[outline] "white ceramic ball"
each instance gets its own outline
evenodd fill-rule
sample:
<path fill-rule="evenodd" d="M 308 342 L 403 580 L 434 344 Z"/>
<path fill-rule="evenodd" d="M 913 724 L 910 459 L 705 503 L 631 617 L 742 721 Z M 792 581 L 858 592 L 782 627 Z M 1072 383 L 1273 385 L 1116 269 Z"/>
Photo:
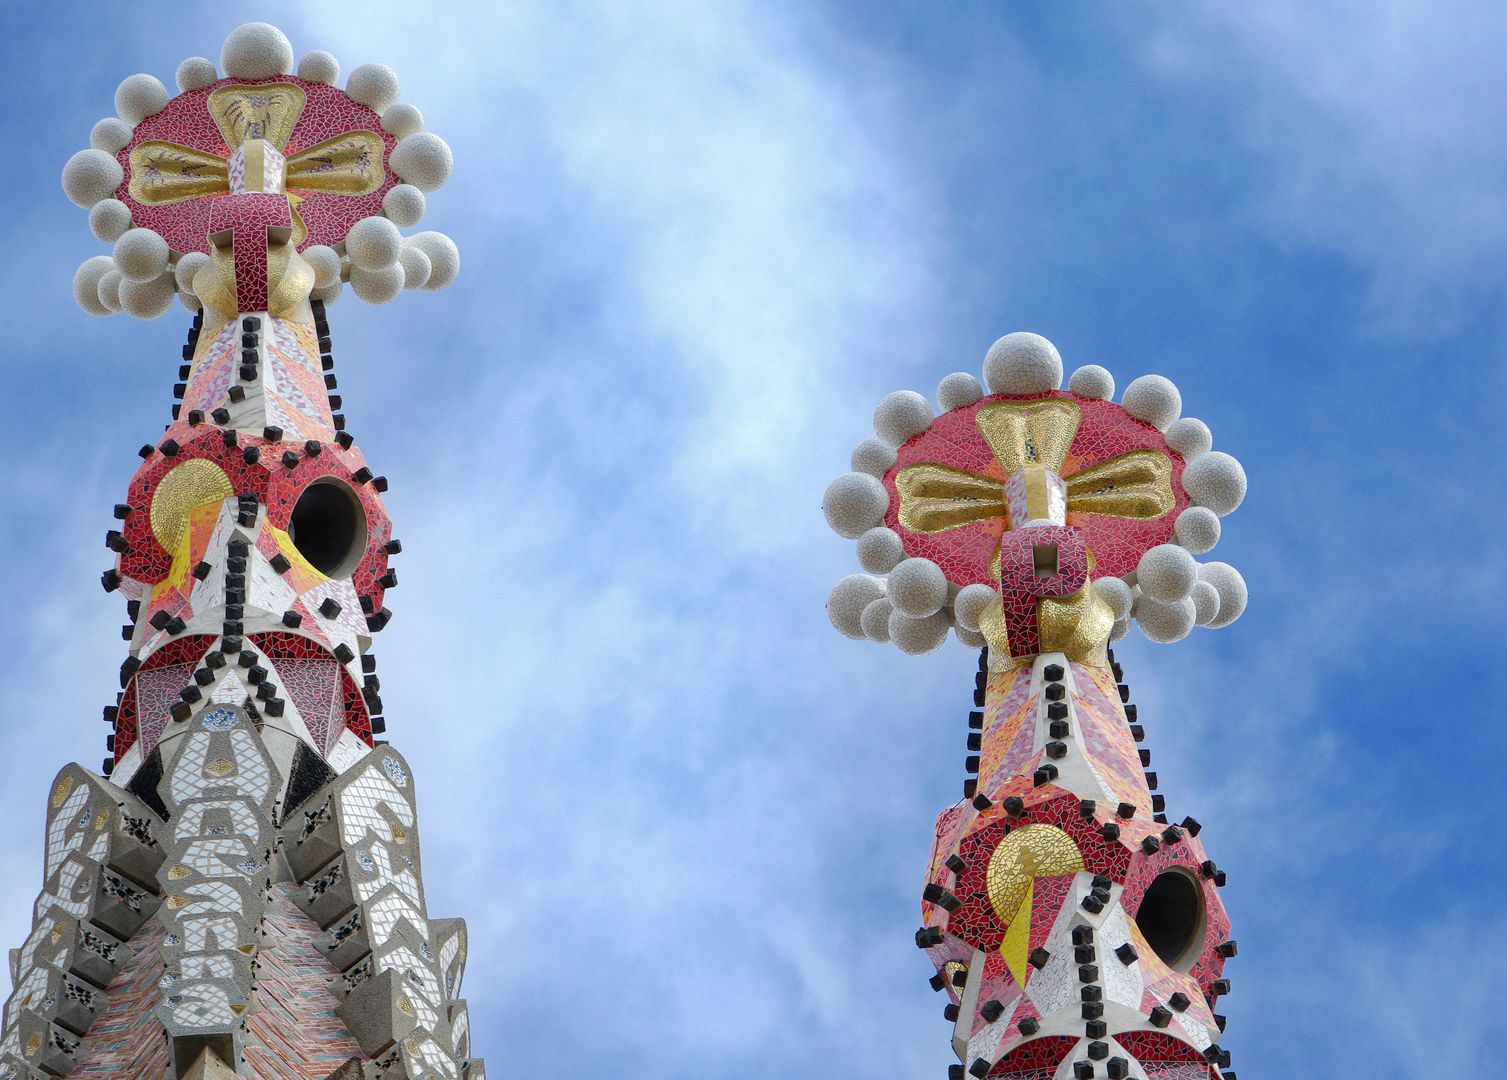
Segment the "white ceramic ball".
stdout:
<path fill-rule="evenodd" d="M 426 200 L 422 191 L 410 184 L 396 184 L 383 197 L 383 213 L 398 226 L 410 228 L 416 225 L 422 218 L 426 208 Z"/>
<path fill-rule="evenodd" d="M 896 532 L 884 526 L 878 526 L 867 530 L 857 538 L 857 555 L 860 566 L 870 573 L 887 574 L 906 557 L 902 540 Z"/>
<path fill-rule="evenodd" d="M 195 296 L 194 279 L 198 272 L 211 263 L 209 256 L 201 252 L 187 252 L 180 257 L 174 267 L 174 276 L 179 292 Z"/>
<path fill-rule="evenodd" d="M 124 178 L 123 169 L 112 153 L 99 149 L 91 148 L 76 152 L 65 164 L 62 175 L 62 186 L 67 197 L 77 205 L 87 209 L 102 200 L 111 197 Z"/>
<path fill-rule="evenodd" d="M 424 125 L 422 114 L 418 108 L 410 103 L 399 102 L 386 109 L 381 116 L 381 122 L 383 129 L 400 140 L 423 131 Z"/>
<path fill-rule="evenodd" d="M 360 103 L 368 106 L 380 115 L 399 98 L 400 84 L 396 72 L 385 64 L 369 63 L 357 67 L 348 75 L 345 89 L 348 96 Z"/>
<path fill-rule="evenodd" d="M 120 295 L 120 287 L 124 279 L 118 269 L 114 269 L 112 260 L 112 269 L 101 277 L 97 289 L 97 296 L 101 303 L 111 312 L 119 312 L 123 310 Z"/>
<path fill-rule="evenodd" d="M 434 291 L 447 287 L 456 279 L 461 265 L 460 254 L 454 242 L 445 234 L 435 231 L 425 231 L 410 237 L 406 242 L 424 252 L 431 262 L 431 272 L 428 282 L 422 287 L 427 291 Z"/>
<path fill-rule="evenodd" d="M 890 640 L 903 652 L 912 655 L 919 655 L 933 651 L 945 642 L 950 626 L 945 614 L 940 611 L 923 618 L 913 618 L 895 609 L 891 615 L 889 625 Z"/>
<path fill-rule="evenodd" d="M 1069 378 L 1068 389 L 1082 397 L 1107 401 L 1113 397 L 1115 386 L 1113 375 L 1104 367 L 1097 365 L 1085 365 L 1075 370 Z"/>
<path fill-rule="evenodd" d="M 973 404 L 984 396 L 983 388 L 978 379 L 966 372 L 957 372 L 948 375 L 942 379 L 938 386 L 936 395 L 939 408 L 943 412 Z"/>
<path fill-rule="evenodd" d="M 339 279 L 327 286 L 316 287 L 310 295 L 328 307 L 338 302 L 343 294 L 343 284 Z"/>
<path fill-rule="evenodd" d="M 986 646 L 987 641 L 982 632 L 968 629 L 960 625 L 954 625 L 953 631 L 960 643 L 972 649 L 981 649 Z"/>
<path fill-rule="evenodd" d="M 1179 514 L 1174 525 L 1174 539 L 1179 546 L 1194 554 L 1203 554 L 1213 549 L 1219 541 L 1222 530 L 1218 516 L 1209 508 L 1202 506 L 1190 506 Z"/>
<path fill-rule="evenodd" d="M 202 310 L 203 304 L 195 295 L 181 291 L 177 291 L 176 295 L 181 306 L 186 310 L 190 312 L 197 312 Z"/>
<path fill-rule="evenodd" d="M 866 473 L 880 479 L 893 466 L 897 458 L 897 450 L 876 438 L 869 438 L 860 443 L 854 450 L 850 458 L 850 466 L 853 471 Z"/>
<path fill-rule="evenodd" d="M 830 527 L 842 537 L 855 540 L 870 529 L 880 525 L 889 504 L 888 494 L 881 482 L 870 474 L 851 472 L 835 479 L 827 488 L 822 501 L 823 512 Z"/>
<path fill-rule="evenodd" d="M 1125 637 L 1129 630 L 1130 622 L 1127 618 L 1115 622 L 1112 626 L 1108 640 L 1112 643 L 1117 642 Z"/>
<path fill-rule="evenodd" d="M 1211 584 L 1219 594 L 1219 608 L 1217 616 L 1208 624 L 1212 628 L 1219 628 L 1231 624 L 1242 615 L 1248 601 L 1248 590 L 1242 575 L 1229 563 L 1213 562 L 1199 566 L 1199 580 Z"/>
<path fill-rule="evenodd" d="M 107 198 L 95 203 L 89 212 L 89 226 L 93 234 L 101 241 L 112 244 L 131 228 L 132 220 L 130 208 L 123 202 L 114 198 Z"/>
<path fill-rule="evenodd" d="M 1137 604 L 1135 620 L 1142 632 L 1149 640 L 1159 643 L 1171 643 L 1182 639 L 1190 633 L 1195 623 L 1196 613 L 1193 600 L 1187 597 L 1173 602 L 1165 602 L 1143 595 Z"/>
<path fill-rule="evenodd" d="M 914 391 L 902 390 L 891 393 L 881 400 L 874 413 L 873 424 L 876 434 L 886 443 L 893 447 L 899 447 L 909 439 L 926 431 L 935 418 L 930 405 L 922 395 Z"/>
<path fill-rule="evenodd" d="M 78 267 L 73 278 L 72 287 L 74 299 L 84 311 L 92 315 L 101 317 L 111 314 L 112 309 L 103 302 L 99 295 L 100 280 L 115 269 L 111 256 L 97 255 L 86 260 Z"/>
<path fill-rule="evenodd" d="M 294 61 L 292 46 L 287 37 L 276 26 L 263 22 L 250 22 L 237 27 L 229 34 L 222 47 L 220 62 L 221 69 L 229 76 L 242 79 L 264 79 L 292 73 Z"/>
<path fill-rule="evenodd" d="M 1199 456 L 1186 467 L 1182 475 L 1182 485 L 1195 502 L 1212 510 L 1219 516 L 1223 516 L 1238 508 L 1246 493 L 1247 481 L 1242 467 L 1236 459 L 1222 452 L 1212 451 Z"/>
<path fill-rule="evenodd" d="M 400 253 L 399 264 L 404 273 L 404 289 L 418 289 L 426 285 L 432 272 L 432 265 L 426 254 L 417 248 L 405 245 Z"/>
<path fill-rule="evenodd" d="M 175 77 L 176 85 L 182 93 L 207 87 L 218 81 L 218 71 L 213 61 L 204 57 L 192 56 L 182 61 L 177 69 Z"/>
<path fill-rule="evenodd" d="M 1137 566 L 1137 582 L 1143 594 L 1154 600 L 1170 603 L 1186 598 L 1197 578 L 1197 563 L 1186 549 L 1172 544 L 1163 544 L 1150 549 L 1143 554 Z"/>
<path fill-rule="evenodd" d="M 100 120 L 92 127 L 90 135 L 90 144 L 91 148 L 103 151 L 112 156 L 116 154 L 128 144 L 133 134 L 132 127 L 119 118 L 112 116 Z"/>
<path fill-rule="evenodd" d="M 399 177 L 426 192 L 437 190 L 449 178 L 453 165 L 453 154 L 447 143 L 437 135 L 430 132 L 419 132 L 400 139 L 389 156 L 389 165 Z"/>
<path fill-rule="evenodd" d="M 168 90 L 160 80 L 150 74 L 138 73 L 128 77 L 119 84 L 115 93 L 114 102 L 117 115 L 128 124 L 135 125 L 161 111 L 171 99 Z"/>
<path fill-rule="evenodd" d="M 1127 413 L 1164 431 L 1178 418 L 1181 410 L 1181 397 L 1177 387 L 1168 379 L 1159 375 L 1145 375 L 1134 380 L 1125 388 L 1121 402 Z"/>
<path fill-rule="evenodd" d="M 992 604 L 998 602 L 998 594 L 992 586 L 975 582 L 960 589 L 953 601 L 954 618 L 958 626 L 968 630 L 979 631 L 981 619 Z"/>
<path fill-rule="evenodd" d="M 333 248 L 326 245 L 311 245 L 301 253 L 302 257 L 315 272 L 315 288 L 323 288 L 335 284 L 339 284 L 341 276 L 341 259 L 339 253 Z"/>
<path fill-rule="evenodd" d="M 1011 394 L 1031 394 L 1055 389 L 1060 386 L 1063 373 L 1062 360 L 1055 346 L 1043 336 L 1027 332 L 1016 332 L 1001 337 L 989 349 L 984 362 L 984 381 L 992 393 Z"/>
<path fill-rule="evenodd" d="M 880 583 L 870 576 L 860 574 L 847 576 L 836 583 L 829 595 L 827 611 L 833 626 L 846 636 L 855 639 L 864 637 L 860 619 L 866 606 L 885 594 Z"/>
<path fill-rule="evenodd" d="M 1200 626 L 1208 626 L 1218 617 L 1220 605 L 1220 596 L 1213 584 L 1207 581 L 1200 580 L 1194 584 L 1190 597 L 1195 607 L 1195 625 Z"/>
<path fill-rule="evenodd" d="M 154 319 L 166 312 L 171 305 L 176 293 L 173 275 L 165 271 L 155 278 L 147 281 L 132 280 L 129 276 L 124 277 L 120 286 L 120 298 L 123 310 L 134 317 L 142 319 Z"/>
<path fill-rule="evenodd" d="M 914 618 L 924 618 L 939 612 L 948 599 L 948 582 L 940 567 L 929 559 L 912 557 L 904 560 L 892 569 L 887 580 L 886 592 L 897 613 Z"/>
<path fill-rule="evenodd" d="M 154 231 L 146 228 L 133 228 L 128 230 L 115 241 L 113 252 L 115 262 L 127 281 L 146 282 L 154 280 L 167 269 L 170 252 L 167 241 Z"/>
<path fill-rule="evenodd" d="M 1208 452 L 1212 446 L 1212 432 L 1201 420 L 1191 417 L 1182 417 L 1169 425 L 1165 432 L 1165 440 L 1169 448 L 1175 451 L 1188 461 Z"/>
<path fill-rule="evenodd" d="M 297 67 L 298 77 L 308 82 L 332 85 L 339 79 L 340 67 L 337 58 L 327 51 L 313 50 L 299 59 Z"/>
<path fill-rule="evenodd" d="M 396 224 L 384 217 L 370 216 L 359 220 L 350 229 L 345 240 L 346 252 L 354 269 L 373 271 L 383 270 L 396 264 L 403 246 L 403 239 Z"/>
<path fill-rule="evenodd" d="M 1134 598 L 1131 587 L 1119 577 L 1104 577 L 1093 581 L 1092 588 L 1095 596 L 1104 602 L 1117 622 L 1129 618 Z"/>
<path fill-rule="evenodd" d="M 373 270 L 364 269 L 358 266 L 351 267 L 350 282 L 352 290 L 358 298 L 370 304 L 377 305 L 388 303 L 401 294 L 404 284 L 404 276 L 402 268 L 398 263 L 393 265 Z"/>
<path fill-rule="evenodd" d="M 885 596 L 874 600 L 864 607 L 860 620 L 860 627 L 863 636 L 873 641 L 883 643 L 889 641 L 889 620 L 893 611 L 890 601 Z"/>

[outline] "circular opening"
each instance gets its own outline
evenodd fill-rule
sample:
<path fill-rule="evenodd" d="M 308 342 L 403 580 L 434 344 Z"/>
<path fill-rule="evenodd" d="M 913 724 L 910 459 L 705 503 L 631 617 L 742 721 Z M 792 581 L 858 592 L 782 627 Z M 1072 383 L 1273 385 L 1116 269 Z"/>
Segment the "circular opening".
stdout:
<path fill-rule="evenodd" d="M 367 531 L 365 513 L 358 496 L 346 485 L 332 477 L 313 481 L 299 496 L 292 510 L 288 533 L 299 553 L 320 572 L 331 577 L 348 575 L 358 563 L 365 546 Z"/>
<path fill-rule="evenodd" d="M 1156 877 L 1147 890 L 1135 915 L 1135 920 L 1144 938 L 1161 960 L 1174 970 L 1188 970 L 1197 958 L 1205 924 L 1205 908 L 1202 890 L 1198 882 L 1183 869 L 1170 869 Z"/>

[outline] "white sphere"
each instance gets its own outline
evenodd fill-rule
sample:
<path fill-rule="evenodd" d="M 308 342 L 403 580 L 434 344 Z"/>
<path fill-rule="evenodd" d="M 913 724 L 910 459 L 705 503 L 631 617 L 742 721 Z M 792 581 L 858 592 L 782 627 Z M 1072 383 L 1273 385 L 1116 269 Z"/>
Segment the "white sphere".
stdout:
<path fill-rule="evenodd" d="M 423 131 L 424 125 L 422 114 L 417 107 L 409 103 L 395 103 L 384 111 L 381 116 L 381 123 L 384 130 L 401 140 L 406 137 Z"/>
<path fill-rule="evenodd" d="M 1201 455 L 1188 464 L 1182 475 L 1182 485 L 1195 502 L 1212 510 L 1220 517 L 1237 509 L 1246 494 L 1247 482 L 1243 469 L 1236 459 L 1222 452 L 1212 451 Z"/>
<path fill-rule="evenodd" d="M 264 79 L 292 73 L 294 60 L 292 47 L 287 37 L 276 27 L 264 22 L 250 22 L 237 27 L 226 39 L 222 47 L 220 62 L 221 67 L 228 76 L 243 79 Z"/>
<path fill-rule="evenodd" d="M 315 288 L 311 293 L 312 298 L 318 300 L 327 307 L 332 305 L 339 301 L 343 293 L 343 283 L 338 279 L 329 285 Z"/>
<path fill-rule="evenodd" d="M 1109 400 L 1114 396 L 1115 384 L 1112 374 L 1104 367 L 1097 365 L 1085 365 L 1075 370 L 1069 380 L 1068 389 L 1081 397 L 1102 400 Z"/>
<path fill-rule="evenodd" d="M 889 620 L 893 611 L 890 601 L 885 596 L 874 600 L 864 607 L 860 619 L 861 634 L 870 640 L 882 643 L 889 641 Z"/>
<path fill-rule="evenodd" d="M 827 488 L 822 501 L 823 512 L 830 527 L 842 537 L 855 540 L 868 530 L 880 525 L 889 505 L 888 494 L 881 482 L 870 474 L 851 472 L 835 479 Z"/>
<path fill-rule="evenodd" d="M 1208 626 L 1218 617 L 1220 605 L 1220 596 L 1213 583 L 1201 580 L 1196 582 L 1190 594 L 1195 610 L 1195 624 L 1199 626 Z"/>
<path fill-rule="evenodd" d="M 960 643 L 972 649 L 983 649 L 987 644 L 987 640 L 980 631 L 969 630 L 959 625 L 954 625 L 953 631 Z"/>
<path fill-rule="evenodd" d="M 418 248 L 406 245 L 400 253 L 399 264 L 404 271 L 405 289 L 421 288 L 426 285 L 432 272 L 432 265 L 427 255 Z"/>
<path fill-rule="evenodd" d="M 902 540 L 896 532 L 884 526 L 878 526 L 868 530 L 857 538 L 857 555 L 860 566 L 871 573 L 887 574 L 906 557 Z"/>
<path fill-rule="evenodd" d="M 938 385 L 936 397 L 940 411 L 947 411 L 973 404 L 984 396 L 983 389 L 977 378 L 967 372 L 955 372 L 944 377 Z"/>
<path fill-rule="evenodd" d="M 861 617 L 866 606 L 884 595 L 882 585 L 872 577 L 860 574 L 847 576 L 836 583 L 829 595 L 827 610 L 833 626 L 846 636 L 857 639 L 865 636 L 861 626 Z"/>
<path fill-rule="evenodd" d="M 887 395 L 876 408 L 873 419 L 874 430 L 883 441 L 893 447 L 899 447 L 909 439 L 926 431 L 935 418 L 930 405 L 922 395 L 914 391 L 902 390 Z"/>
<path fill-rule="evenodd" d="M 307 82 L 333 85 L 339 78 L 340 66 L 338 60 L 331 53 L 321 50 L 315 50 L 306 54 L 298 61 L 297 76 Z"/>
<path fill-rule="evenodd" d="M 326 245 L 311 245 L 301 253 L 303 259 L 314 271 L 316 289 L 340 284 L 341 275 L 341 259 L 339 253 L 333 248 Z"/>
<path fill-rule="evenodd" d="M 218 71 L 213 61 L 207 58 L 195 56 L 184 59 L 178 67 L 175 78 L 176 84 L 182 93 L 207 87 L 218 81 Z"/>
<path fill-rule="evenodd" d="M 857 472 L 862 472 L 880 478 L 895 464 L 897 454 L 894 448 L 876 438 L 869 438 L 860 443 L 854 450 L 850 459 L 850 467 Z"/>
<path fill-rule="evenodd" d="M 453 154 L 447 143 L 437 135 L 429 132 L 419 132 L 400 139 L 389 156 L 389 163 L 393 171 L 405 181 L 428 193 L 436 190 L 449 178 L 453 165 Z"/>
<path fill-rule="evenodd" d="M 111 259 L 112 268 L 101 277 L 97 286 L 97 299 L 111 312 L 119 312 L 123 310 L 120 294 L 120 287 L 124 279 L 119 270 L 115 268 Z"/>
<path fill-rule="evenodd" d="M 427 291 L 435 291 L 446 287 L 454 281 L 460 269 L 460 254 L 454 242 L 445 234 L 435 231 L 425 231 L 410 237 L 406 242 L 424 252 L 431 262 L 431 276 L 423 288 Z"/>
<path fill-rule="evenodd" d="M 1030 332 L 1016 332 L 1001 337 L 989 349 L 984 362 L 984 380 L 992 393 L 1013 394 L 1032 394 L 1059 388 L 1062 379 L 1063 364 L 1056 347 L 1044 337 Z"/>
<path fill-rule="evenodd" d="M 950 625 L 944 613 L 938 612 L 923 618 L 908 617 L 896 609 L 890 616 L 889 627 L 890 640 L 903 652 L 913 655 L 929 653 L 945 642 Z"/>
<path fill-rule="evenodd" d="M 1130 623 L 1129 619 L 1116 620 L 1112 626 L 1108 639 L 1110 643 L 1117 642 L 1125 637 L 1129 630 Z"/>
<path fill-rule="evenodd" d="M 998 601 L 998 594 L 992 586 L 975 582 L 960 589 L 953 601 L 954 618 L 958 626 L 967 630 L 978 631 L 982 618 L 991 605 Z"/>
<path fill-rule="evenodd" d="M 399 98 L 400 84 L 396 72 L 388 66 L 375 63 L 368 63 L 356 67 L 347 78 L 346 92 L 351 98 L 381 114 Z"/>
<path fill-rule="evenodd" d="M 1219 541 L 1222 529 L 1218 516 L 1209 508 L 1202 506 L 1190 506 L 1179 514 L 1174 525 L 1174 539 L 1179 546 L 1194 554 L 1203 554 L 1213 549 Z"/>
<path fill-rule="evenodd" d="M 396 265 L 403 245 L 403 238 L 396 225 L 385 217 L 371 216 L 357 221 L 350 229 L 345 240 L 346 252 L 350 259 L 353 269 L 372 271 L 382 270 Z"/>
<path fill-rule="evenodd" d="M 89 226 L 94 235 L 102 241 L 112 244 L 131 228 L 132 220 L 130 208 L 123 202 L 114 198 L 108 198 L 95 203 L 89 212 Z"/>
<path fill-rule="evenodd" d="M 62 186 L 67 197 L 77 205 L 87 209 L 102 200 L 111 197 L 124 178 L 123 169 L 112 153 L 99 149 L 91 148 L 75 153 L 65 165 L 62 174 Z"/>
<path fill-rule="evenodd" d="M 131 228 L 116 240 L 113 251 L 115 262 L 127 280 L 138 282 L 151 282 L 167 269 L 170 252 L 167 242 L 153 230 L 145 228 Z"/>
<path fill-rule="evenodd" d="M 1121 402 L 1126 411 L 1131 415 L 1165 431 L 1171 423 L 1177 419 L 1181 409 L 1181 396 L 1175 385 L 1163 376 L 1155 375 L 1146 375 L 1133 380 L 1125 389 Z"/>
<path fill-rule="evenodd" d="M 166 312 L 172 303 L 176 292 L 173 274 L 164 271 L 155 279 L 144 281 L 133 280 L 127 275 L 120 284 L 120 299 L 124 311 L 136 318 L 153 319 Z"/>
<path fill-rule="evenodd" d="M 1159 643 L 1171 643 L 1186 637 L 1195 624 L 1196 613 L 1193 600 L 1187 597 L 1173 602 L 1161 602 L 1143 594 L 1137 605 L 1135 619 L 1142 632 L 1149 640 Z"/>
<path fill-rule="evenodd" d="M 1187 597 L 1197 577 L 1197 563 L 1189 552 L 1177 545 L 1165 544 L 1150 549 L 1141 556 L 1137 569 L 1137 583 L 1145 595 L 1162 602 L 1174 602 Z"/>
<path fill-rule="evenodd" d="M 88 259 L 79 266 L 74 275 L 72 285 L 74 300 L 88 313 L 95 316 L 105 316 L 110 314 L 112 309 L 103 303 L 99 295 L 100 280 L 108 273 L 114 271 L 114 262 L 110 256 L 98 255 Z"/>
<path fill-rule="evenodd" d="M 128 144 L 133 134 L 132 127 L 119 118 L 112 116 L 100 120 L 92 127 L 90 135 L 90 148 L 104 151 L 112 157 Z"/>
<path fill-rule="evenodd" d="M 915 618 L 924 618 L 939 612 L 948 599 L 948 582 L 940 567 L 929 559 L 912 557 L 904 560 L 892 569 L 887 580 L 886 592 L 897 612 Z"/>
<path fill-rule="evenodd" d="M 210 264 L 209 256 L 201 252 L 188 252 L 180 257 L 174 267 L 174 277 L 179 291 L 184 294 L 194 294 L 193 284 L 195 275 L 204 267 Z"/>
<path fill-rule="evenodd" d="M 203 309 L 203 303 L 193 294 L 180 291 L 176 295 L 182 307 L 191 312 L 197 312 Z"/>
<path fill-rule="evenodd" d="M 125 122 L 134 126 L 143 120 L 160 112 L 170 100 L 170 95 L 163 83 L 152 75 L 140 73 L 128 77 L 120 83 L 115 93 L 114 100 L 116 112 Z"/>
<path fill-rule="evenodd" d="M 426 209 L 426 200 L 422 191 L 410 184 L 396 184 L 383 197 L 383 211 L 388 218 L 400 227 L 414 227 L 421 219 Z"/>
<path fill-rule="evenodd" d="M 1183 417 L 1170 424 L 1165 430 L 1165 441 L 1169 448 L 1175 451 L 1188 461 L 1209 451 L 1212 446 L 1212 435 L 1208 427 L 1201 420 L 1191 417 Z"/>
<path fill-rule="evenodd" d="M 377 305 L 388 303 L 401 294 L 404 284 L 404 274 L 401 266 L 396 263 L 390 266 L 374 270 L 369 270 L 356 266 L 351 267 L 350 282 L 352 290 L 358 298 L 370 304 Z"/>
<path fill-rule="evenodd" d="M 1208 625 L 1213 628 L 1220 628 L 1234 622 L 1244 612 L 1248 599 L 1248 590 L 1242 575 L 1230 564 L 1219 562 L 1212 562 L 1199 566 L 1199 580 L 1212 585 L 1219 594 L 1219 613 Z"/>
<path fill-rule="evenodd" d="M 1092 583 L 1093 594 L 1107 605 L 1116 621 L 1124 620 L 1129 617 L 1134 599 L 1132 590 L 1126 582 L 1117 577 L 1102 577 Z"/>

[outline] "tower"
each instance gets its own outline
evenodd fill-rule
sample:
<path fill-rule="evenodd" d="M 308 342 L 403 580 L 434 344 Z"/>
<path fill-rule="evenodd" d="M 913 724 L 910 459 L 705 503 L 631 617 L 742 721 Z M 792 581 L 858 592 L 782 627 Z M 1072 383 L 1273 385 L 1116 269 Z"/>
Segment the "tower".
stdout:
<path fill-rule="evenodd" d="M 383 65 L 358 66 L 338 89 L 339 63 L 326 52 L 295 56 L 277 28 L 253 22 L 231 32 L 217 65 L 197 56 L 179 66 L 176 97 L 150 74 L 127 77 L 116 92 L 115 109 L 63 170 L 63 187 L 113 253 L 86 260 L 72 283 L 86 312 L 157 318 L 177 300 L 194 313 L 166 433 L 146 445 L 106 542 L 117 556 L 102 585 L 127 599 L 119 697 L 103 711 L 110 731 L 102 774 L 69 764 L 50 787 L 43 878 L 30 935 L 10 956 L 14 988 L 4 1008 L 0 1077 L 204 1077 L 483 1080 L 484 1065 L 470 1057 L 467 1005 L 459 996 L 467 945 L 462 920 L 429 918 L 424 897 L 413 770 L 388 743 L 370 640 L 391 618 L 383 597 L 398 581 L 389 559 L 400 551 L 380 496 L 387 482 L 367 465 L 340 412 L 326 309 L 346 288 L 372 304 L 450 283 L 460 266 L 455 244 L 437 232 L 404 237 L 451 169 L 450 150 L 399 97 L 398 77 Z"/>
<path fill-rule="evenodd" d="M 1213 449 L 1208 426 L 1181 414 L 1181 395 L 1171 382 L 1154 374 L 1131 381 L 1116 405 L 1111 373 L 1093 364 L 1077 369 L 1062 390 L 1063 365 L 1055 346 L 1035 334 L 1015 333 L 998 340 L 985 356 L 985 388 L 969 373 L 949 374 L 938 387 L 939 416 L 922 395 L 905 390 L 887 396 L 874 413 L 875 437 L 857 446 L 848 472 L 828 487 L 822 507 L 833 530 L 854 541 L 864 571 L 840 580 L 827 602 L 831 621 L 846 636 L 893 643 L 905 653 L 929 653 L 951 634 L 982 653 L 968 723 L 964 797 L 938 817 L 915 941 L 936 967 L 932 988 L 948 995 L 944 1015 L 954 1022 L 955 1078 L 1231 1080 L 1216 1001 L 1231 989 L 1223 968 L 1236 949 L 1219 891 L 1226 876 L 1206 854 L 1196 819 L 1170 822 L 1143 741 L 1143 725 L 1109 645 L 1136 624 L 1154 642 L 1175 642 L 1196 627 L 1228 626 L 1246 607 L 1246 583 L 1228 563 L 1196 561 L 1220 539 L 1221 519 L 1243 501 L 1247 481 L 1237 460 Z"/>

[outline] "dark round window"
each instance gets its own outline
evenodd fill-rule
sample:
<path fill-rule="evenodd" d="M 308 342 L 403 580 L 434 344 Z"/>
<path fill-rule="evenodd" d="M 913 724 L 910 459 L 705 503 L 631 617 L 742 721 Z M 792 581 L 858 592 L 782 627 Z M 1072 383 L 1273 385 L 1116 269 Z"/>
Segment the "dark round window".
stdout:
<path fill-rule="evenodd" d="M 292 510 L 289 527 L 289 535 L 300 554 L 321 573 L 331 577 L 348 575 L 358 563 L 366 544 L 367 528 L 364 509 L 355 493 L 345 484 L 331 477 L 314 481 L 301 493 Z"/>
<path fill-rule="evenodd" d="M 1135 920 L 1144 938 L 1161 960 L 1174 970 L 1188 970 L 1199 955 L 1205 923 L 1205 905 L 1201 886 L 1189 873 L 1181 869 L 1171 869 L 1157 876 L 1147 890 L 1135 915 Z"/>

